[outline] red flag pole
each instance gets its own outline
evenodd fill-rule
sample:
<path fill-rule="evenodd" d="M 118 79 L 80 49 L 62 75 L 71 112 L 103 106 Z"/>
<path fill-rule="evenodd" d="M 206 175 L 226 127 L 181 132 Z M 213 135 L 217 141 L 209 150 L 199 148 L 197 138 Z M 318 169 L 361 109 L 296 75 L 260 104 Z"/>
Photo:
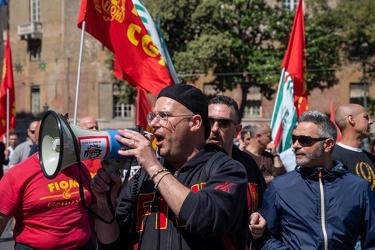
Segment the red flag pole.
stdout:
<path fill-rule="evenodd" d="M 81 71 L 82 59 L 83 47 L 83 43 L 84 39 L 86 22 L 84 20 L 82 23 L 82 28 L 80 46 L 79 57 L 78 66 L 77 79 L 76 94 L 75 101 L 74 116 L 73 125 L 76 125 L 77 123 L 78 102 L 79 98 L 80 80 Z"/>
<path fill-rule="evenodd" d="M 10 45 L 9 30 L 7 30 L 6 39 L 6 43 L 4 55 L 4 59 L 3 72 L 0 89 L 0 119 L 3 121 L 0 125 L 0 134 L 4 134 L 8 139 L 9 135 L 9 130 L 15 126 L 15 120 L 14 99 L 14 82 L 12 70 L 12 59 Z"/>
<path fill-rule="evenodd" d="M 10 120 L 10 111 L 11 113 L 10 104 L 10 91 L 8 87 L 7 90 L 7 104 L 6 121 L 6 148 L 8 148 L 9 144 L 9 136 Z"/>

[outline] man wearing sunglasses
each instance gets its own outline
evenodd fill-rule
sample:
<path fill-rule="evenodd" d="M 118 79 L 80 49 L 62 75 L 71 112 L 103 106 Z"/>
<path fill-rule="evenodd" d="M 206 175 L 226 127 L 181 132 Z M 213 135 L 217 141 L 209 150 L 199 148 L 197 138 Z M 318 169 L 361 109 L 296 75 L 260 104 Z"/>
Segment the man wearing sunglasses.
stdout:
<path fill-rule="evenodd" d="M 129 129 L 120 130 L 116 139 L 123 144 L 127 145 L 130 149 L 119 151 L 119 154 L 126 157 L 135 156 L 140 167 L 139 180 L 138 184 L 139 192 L 131 190 L 134 186 L 135 178 L 130 179 L 128 185 L 122 189 L 124 196 L 119 200 L 118 221 L 122 227 L 116 222 L 109 224 L 97 221 L 97 232 L 99 243 L 99 249 L 127 249 L 127 246 L 137 244 L 139 249 L 247 249 L 248 210 L 246 199 L 247 182 L 246 171 L 242 164 L 230 158 L 225 164 L 220 165 L 211 176 L 207 176 L 205 165 L 217 152 L 224 150 L 216 145 L 206 143 L 210 133 L 207 102 L 202 92 L 193 86 L 184 84 L 174 84 L 161 90 L 157 98 L 153 111 L 147 115 L 148 124 L 153 129 L 159 156 L 164 160 L 160 163 L 149 140 L 139 133 Z M 114 204 L 116 195 L 121 184 L 121 179 L 113 173 L 110 177 L 100 168 L 92 183 L 92 189 L 97 197 L 98 213 L 107 220 L 111 220 L 113 213 L 108 209 L 105 191 L 111 190 L 108 184 L 112 180 L 115 184 L 112 188 L 111 193 Z M 133 195 L 136 195 L 136 205 L 130 213 L 128 208 Z M 129 215 L 131 219 L 129 223 L 125 220 Z"/>
<path fill-rule="evenodd" d="M 368 182 L 351 174 L 341 162 L 332 160 L 332 151 L 335 146 L 337 134 L 335 126 L 326 115 L 316 111 L 307 111 L 300 116 L 299 123 L 292 133 L 292 141 L 295 152 L 297 165 L 296 170 L 279 177 L 274 180 L 265 192 L 262 210 L 262 214 L 267 222 L 267 229 L 262 237 L 263 249 L 353 249 L 360 234 L 363 249 L 375 249 L 375 201 Z"/>
<path fill-rule="evenodd" d="M 338 142 L 333 151 L 332 158 L 340 161 L 347 166 L 350 172 L 363 178 L 369 182 L 375 197 L 375 156 L 365 150 L 362 149 L 362 143 L 363 139 L 368 138 L 370 134 L 370 127 L 373 123 L 373 120 L 369 118 L 369 114 L 361 105 L 355 104 L 344 104 L 337 109 L 335 115 L 335 121 L 342 134 L 342 138 L 340 142 Z"/>
<path fill-rule="evenodd" d="M 261 210 L 263 194 L 267 186 L 258 166 L 254 159 L 248 154 L 242 151 L 236 146 L 234 146 L 234 140 L 240 132 L 242 128 L 239 118 L 238 104 L 231 98 L 227 96 L 219 95 L 209 100 L 208 112 L 209 121 L 211 126 L 211 133 L 207 142 L 218 145 L 226 151 L 230 157 L 240 162 L 245 166 L 247 173 L 248 183 L 250 191 L 250 207 L 249 209 L 251 213 L 250 220 L 250 225 L 249 227 L 252 235 L 255 239 L 261 236 L 265 228 L 265 222 L 264 220 L 257 211 Z"/>
<path fill-rule="evenodd" d="M 35 143 L 36 141 L 35 132 L 36 126 L 37 128 L 38 121 L 34 121 L 29 124 L 29 126 L 27 130 L 27 134 L 29 139 L 22 143 L 17 146 L 14 151 L 11 157 L 9 162 L 9 166 L 10 168 L 28 158 L 31 149 Z"/>

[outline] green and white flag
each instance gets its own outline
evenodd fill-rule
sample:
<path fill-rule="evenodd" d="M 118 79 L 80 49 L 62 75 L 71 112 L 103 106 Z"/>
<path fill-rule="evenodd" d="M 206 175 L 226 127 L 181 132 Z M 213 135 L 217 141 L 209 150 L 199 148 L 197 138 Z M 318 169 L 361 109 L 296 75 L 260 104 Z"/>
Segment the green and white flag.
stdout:
<path fill-rule="evenodd" d="M 272 120 L 271 121 L 271 128 L 272 132 L 273 142 L 277 147 L 278 152 L 282 152 L 290 147 L 292 131 L 297 122 L 297 116 L 296 109 L 294 103 L 294 97 L 293 82 L 290 74 L 283 68 L 282 71 L 275 103 Z"/>
<path fill-rule="evenodd" d="M 296 124 L 300 115 L 308 109 L 306 67 L 304 23 L 304 18 L 302 4 L 302 0 L 300 0 L 298 4 L 288 45 L 282 65 L 282 71 L 272 118 L 271 123 L 273 142 L 276 146 L 279 152 L 284 151 L 290 147 L 291 143 L 291 137 L 292 131 Z"/>

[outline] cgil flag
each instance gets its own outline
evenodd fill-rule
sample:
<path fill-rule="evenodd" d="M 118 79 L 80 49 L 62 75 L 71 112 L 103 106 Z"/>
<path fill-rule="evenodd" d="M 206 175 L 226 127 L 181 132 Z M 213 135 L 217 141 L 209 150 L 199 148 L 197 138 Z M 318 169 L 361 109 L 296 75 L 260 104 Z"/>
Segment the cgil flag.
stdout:
<path fill-rule="evenodd" d="M 82 0 L 78 20 L 78 27 L 82 29 L 82 23 L 86 21 L 86 31 L 101 42 L 103 45 L 113 52 L 117 59 L 123 74 L 123 77 L 131 86 L 143 89 L 157 96 L 161 89 L 174 83 L 169 73 L 165 59 L 162 55 L 149 34 L 140 17 L 136 8 L 131 0 L 121 0 L 115 1 L 105 0 L 101 1 L 91 0 Z"/>
<path fill-rule="evenodd" d="M 169 73 L 172 78 L 174 83 L 180 83 L 176 72 L 165 41 L 160 30 L 153 20 L 150 14 L 144 5 L 142 1 L 138 0 L 132 0 L 134 6 L 137 12 L 140 17 L 142 22 L 155 45 L 160 52 L 166 63 L 167 68 Z M 126 74 L 122 70 L 118 59 L 116 55 L 114 55 L 114 76 L 119 79 L 124 80 L 126 79 Z"/>
<path fill-rule="evenodd" d="M 11 131 L 15 126 L 16 113 L 15 106 L 15 101 L 14 84 L 12 64 L 12 60 L 10 44 L 9 29 L 6 34 L 6 44 L 4 54 L 2 78 L 0 89 L 0 134 L 3 134 L 7 132 L 7 127 Z"/>
<path fill-rule="evenodd" d="M 155 23 L 150 14 L 146 8 L 141 0 L 132 0 L 133 3 L 141 20 L 152 40 L 155 45 L 161 54 L 165 62 L 169 73 L 172 78 L 174 83 L 179 83 L 179 80 L 176 72 L 165 41 L 160 29 L 159 28 Z"/>
<path fill-rule="evenodd" d="M 297 123 L 299 116 L 308 109 L 306 73 L 306 67 L 304 23 L 304 18 L 302 0 L 299 0 L 287 49 L 282 65 L 282 70 L 279 84 L 272 118 L 271 122 L 272 136 L 277 149 L 281 152 L 289 148 L 291 144 L 291 134 L 293 129 Z"/>

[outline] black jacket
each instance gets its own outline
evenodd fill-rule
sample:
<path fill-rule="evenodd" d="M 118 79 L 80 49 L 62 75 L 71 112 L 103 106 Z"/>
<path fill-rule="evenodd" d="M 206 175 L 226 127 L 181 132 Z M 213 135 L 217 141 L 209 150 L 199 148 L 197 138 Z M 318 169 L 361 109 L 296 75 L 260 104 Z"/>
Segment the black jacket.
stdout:
<path fill-rule="evenodd" d="M 245 152 L 240 150 L 237 146 L 233 146 L 232 153 L 232 157 L 243 164 L 246 170 L 247 174 L 251 200 L 250 204 L 251 208 L 251 212 L 260 211 L 262 205 L 263 199 L 263 195 L 267 187 L 267 185 L 265 181 L 262 173 L 258 165 L 251 155 Z"/>
<path fill-rule="evenodd" d="M 9 159 L 5 159 L 4 150 L 5 152 L 5 144 L 2 142 L 0 142 L 0 179 L 1 179 L 4 173 L 3 172 L 3 164 L 6 165 L 9 163 Z"/>
<path fill-rule="evenodd" d="M 188 195 L 181 208 L 178 221 L 158 191 L 154 189 L 154 184 L 144 171 L 140 171 L 139 180 L 134 176 L 124 191 L 117 214 L 117 218 L 125 218 L 129 212 L 133 183 L 139 181 L 140 190 L 137 200 L 137 209 L 134 209 L 133 217 L 130 229 L 128 224 L 121 228 L 122 231 L 119 238 L 114 244 L 108 245 L 99 244 L 99 249 L 126 249 L 127 245 L 138 243 L 139 249 L 216 249 L 226 249 L 231 246 L 235 249 L 246 249 L 247 238 L 248 216 L 246 201 L 246 189 L 247 181 L 245 168 L 238 161 L 232 160 L 216 170 L 212 177 L 208 181 L 204 167 L 205 163 L 218 151 L 223 151 L 219 146 L 207 144 L 190 160 L 179 169 L 177 176 L 178 180 L 193 191 Z M 164 161 L 164 166 L 168 169 L 168 163 Z"/>

